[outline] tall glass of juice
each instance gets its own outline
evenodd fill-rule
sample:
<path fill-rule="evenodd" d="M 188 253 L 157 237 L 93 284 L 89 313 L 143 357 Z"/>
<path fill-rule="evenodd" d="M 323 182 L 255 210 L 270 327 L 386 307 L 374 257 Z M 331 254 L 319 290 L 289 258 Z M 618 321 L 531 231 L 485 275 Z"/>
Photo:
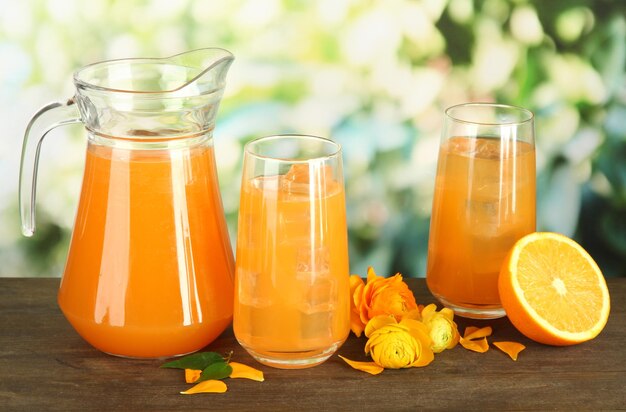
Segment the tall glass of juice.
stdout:
<path fill-rule="evenodd" d="M 323 138 L 301 135 L 266 136 L 248 143 L 245 148 L 240 204 L 236 259 L 234 318 L 234 332 L 239 343 L 260 363 L 279 368 L 302 368 L 316 365 L 326 361 L 342 344 L 349 334 L 349 270 L 345 199 L 342 172 L 341 148 L 337 143 Z"/>
<path fill-rule="evenodd" d="M 534 231 L 536 227 L 536 177 L 533 114 L 526 109 L 505 105 L 485 103 L 469 103 L 451 107 L 446 110 L 438 161 L 428 247 L 427 284 L 434 296 L 461 316 L 472 318 L 497 318 L 505 315 L 499 299 L 497 281 L 501 264 L 509 250 L 519 238 Z"/>

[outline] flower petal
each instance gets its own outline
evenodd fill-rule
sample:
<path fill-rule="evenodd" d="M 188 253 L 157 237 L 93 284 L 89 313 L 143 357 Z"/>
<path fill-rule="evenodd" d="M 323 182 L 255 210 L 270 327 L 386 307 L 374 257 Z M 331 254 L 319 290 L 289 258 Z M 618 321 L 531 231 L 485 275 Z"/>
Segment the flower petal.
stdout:
<path fill-rule="evenodd" d="M 404 319 L 411 319 L 419 321 L 422 321 L 422 317 L 421 312 L 419 309 L 412 309 L 403 314 L 401 320 Z"/>
<path fill-rule="evenodd" d="M 265 381 L 263 372 L 247 365 L 232 361 L 228 364 L 232 367 L 232 371 L 229 377 L 232 378 L 243 378 L 261 382 Z"/>
<path fill-rule="evenodd" d="M 351 330 L 358 338 L 362 333 L 365 326 L 361 318 L 360 312 L 360 308 L 363 297 L 362 295 L 365 284 L 360 276 L 356 275 L 351 275 L 349 279 L 350 283 L 350 320 Z"/>
<path fill-rule="evenodd" d="M 526 348 L 524 345 L 516 342 L 506 341 L 501 341 L 499 342 L 492 342 L 496 347 L 510 356 L 512 360 L 516 361 L 520 352 Z"/>
<path fill-rule="evenodd" d="M 366 293 L 365 289 L 366 285 L 363 283 L 357 286 L 353 295 L 353 300 L 355 305 L 354 310 L 355 322 L 356 324 L 357 319 L 360 324 L 361 332 L 364 328 L 366 324 L 369 319 L 367 316 L 367 311 L 365 293 Z M 361 335 L 358 333 L 357 337 Z"/>
<path fill-rule="evenodd" d="M 421 315 L 424 320 L 436 312 L 436 305 L 431 303 L 423 308 L 421 312 Z"/>
<path fill-rule="evenodd" d="M 415 367 L 421 367 L 426 366 L 431 363 L 434 359 L 434 353 L 428 345 L 424 345 L 421 341 L 421 351 L 418 359 L 410 366 Z"/>
<path fill-rule="evenodd" d="M 409 329 L 416 329 L 422 332 L 426 335 L 428 335 L 429 330 L 428 329 L 421 321 L 413 319 L 407 318 L 403 318 L 399 323 L 399 325 L 404 326 Z"/>
<path fill-rule="evenodd" d="M 201 393 L 223 393 L 227 391 L 227 386 L 223 381 L 219 380 L 206 380 L 194 386 L 186 391 L 180 392 L 180 393 L 185 395 Z"/>
<path fill-rule="evenodd" d="M 378 315 L 370 320 L 365 327 L 365 335 L 368 337 L 375 331 L 384 327 L 388 325 L 394 325 L 398 323 L 393 316 L 383 315 Z"/>
<path fill-rule="evenodd" d="M 351 275 L 349 278 L 350 291 L 352 296 L 354 296 L 354 293 L 359 285 L 364 285 L 364 282 L 362 278 L 358 275 Z"/>
<path fill-rule="evenodd" d="M 372 316 L 370 316 L 370 304 L 372 300 L 373 288 L 373 282 L 368 282 L 361 288 L 359 285 L 360 295 L 360 300 L 357 307 L 358 308 L 360 317 L 363 324 L 366 325 L 369 320 Z"/>
<path fill-rule="evenodd" d="M 393 340 L 395 335 L 399 333 L 398 332 L 406 334 L 406 331 L 398 328 L 398 325 L 387 325 L 371 333 L 367 342 L 365 346 L 365 354 L 369 354 L 371 352 L 371 348 L 380 344 L 385 344 L 389 340 Z"/>
<path fill-rule="evenodd" d="M 380 374 L 385 369 L 374 362 L 369 362 L 353 361 L 346 358 L 340 355 L 337 355 L 342 359 L 349 365 L 353 368 L 362 371 L 375 375 Z"/>
<path fill-rule="evenodd" d="M 460 342 L 463 347 L 469 350 L 481 353 L 487 352 L 489 349 L 489 345 L 485 336 L 481 339 L 471 340 L 461 337 Z"/>
<path fill-rule="evenodd" d="M 451 321 L 454 319 L 454 312 L 452 309 L 448 308 L 443 308 L 439 313 Z"/>
<path fill-rule="evenodd" d="M 369 283 L 379 277 L 375 272 L 373 267 L 369 266 L 367 272 L 367 283 Z"/>
<path fill-rule="evenodd" d="M 192 383 L 196 382 L 199 378 L 202 372 L 202 370 L 190 369 L 185 369 L 185 382 L 188 383 Z"/>
<path fill-rule="evenodd" d="M 492 328 L 489 326 L 481 328 L 476 327 L 472 326 L 468 326 L 465 331 L 463 338 L 469 340 L 478 339 L 492 335 Z"/>
<path fill-rule="evenodd" d="M 360 337 L 363 332 L 364 331 L 362 321 L 361 323 L 360 317 L 352 315 L 351 313 L 350 324 L 350 328 L 351 330 L 357 338 Z"/>

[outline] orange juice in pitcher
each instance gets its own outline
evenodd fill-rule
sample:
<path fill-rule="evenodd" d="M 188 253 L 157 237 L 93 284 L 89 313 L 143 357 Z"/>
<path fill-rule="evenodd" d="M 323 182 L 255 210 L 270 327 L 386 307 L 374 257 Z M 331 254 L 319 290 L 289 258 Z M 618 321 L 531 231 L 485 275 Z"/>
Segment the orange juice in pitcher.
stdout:
<path fill-rule="evenodd" d="M 201 349 L 215 339 L 229 324 L 232 318 L 234 262 L 218 187 L 212 136 L 216 111 L 222 94 L 226 72 L 232 61 L 232 54 L 220 49 L 202 49 L 163 59 L 128 59 L 97 63 L 75 73 L 76 95 L 69 103 L 49 105 L 35 116 L 28 128 L 23 151 L 21 181 L 23 232 L 29 236 L 34 232 L 33 210 L 34 194 L 31 184 L 36 178 L 37 141 L 50 127 L 81 120 L 89 130 L 83 185 L 66 265 L 58 295 L 58 302 L 66 318 L 85 340 L 102 351 L 119 356 L 150 358 L 180 355 Z"/>

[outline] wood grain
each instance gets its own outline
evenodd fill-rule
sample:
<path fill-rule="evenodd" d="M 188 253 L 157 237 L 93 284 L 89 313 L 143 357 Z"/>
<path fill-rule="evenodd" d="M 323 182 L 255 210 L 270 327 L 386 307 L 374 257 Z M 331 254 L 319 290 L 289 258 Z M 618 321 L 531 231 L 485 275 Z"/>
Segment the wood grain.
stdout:
<path fill-rule="evenodd" d="M 266 379 L 263 383 L 239 379 L 228 380 L 228 393 L 185 396 L 178 393 L 188 388 L 181 371 L 158 368 L 163 360 L 136 360 L 113 357 L 97 351 L 84 342 L 67 323 L 56 304 L 56 295 L 59 279 L 23 278 L 1 278 L 0 283 L 0 410 L 176 410 L 199 409 L 250 411 L 273 410 L 413 410 L 420 409 L 475 410 L 613 410 L 626 409 L 626 278 L 608 279 L 612 302 L 611 315 L 604 331 L 595 340 L 577 346 L 560 348 L 537 344 L 520 335 L 506 319 L 479 322 L 457 318 L 461 330 L 468 325 L 491 325 L 494 330 L 491 340 L 514 340 L 527 345 L 516 363 L 494 347 L 485 354 L 474 353 L 459 347 L 439 354 L 429 367 L 403 370 L 385 370 L 381 375 L 373 376 L 352 369 L 336 356 L 318 367 L 300 370 L 279 370 L 256 364 L 236 342 L 230 329 L 206 349 L 223 353 L 234 350 L 233 360 L 252 365 L 264 371 Z M 338 353 L 352 359 L 366 360 L 363 351 L 365 340 L 351 336 Z M 434 301 L 422 279 L 407 279 L 417 301 L 426 304 Z"/>

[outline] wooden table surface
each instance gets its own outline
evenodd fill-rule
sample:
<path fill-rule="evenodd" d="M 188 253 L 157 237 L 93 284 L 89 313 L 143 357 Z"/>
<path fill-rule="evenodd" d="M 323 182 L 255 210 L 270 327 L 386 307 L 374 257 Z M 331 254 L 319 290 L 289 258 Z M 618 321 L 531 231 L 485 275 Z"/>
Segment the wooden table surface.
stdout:
<path fill-rule="evenodd" d="M 274 410 L 298 411 L 303 410 L 409 410 L 436 409 L 459 410 L 626 410 L 626 278 L 608 279 L 612 308 L 607 326 L 595 340 L 574 347 L 552 347 L 534 343 L 518 333 L 506 318 L 493 321 L 479 321 L 456 318 L 462 331 L 466 325 L 492 325 L 494 332 L 491 340 L 515 340 L 528 346 L 515 362 L 494 347 L 484 354 L 470 352 L 460 346 L 437 355 L 433 363 L 426 367 L 401 370 L 386 370 L 380 375 L 374 376 L 352 369 L 335 355 L 318 367 L 300 370 L 280 370 L 256 364 L 237 343 L 230 329 L 205 349 L 224 353 L 233 350 L 233 360 L 257 367 L 265 372 L 265 382 L 236 379 L 227 380 L 228 392 L 221 394 L 179 395 L 190 386 L 183 381 L 182 371 L 158 368 L 163 360 L 131 360 L 106 355 L 92 348 L 79 337 L 65 320 L 56 303 L 56 295 L 59 279 L 25 278 L 1 278 L 0 283 L 0 411 L 23 410 L 171 410 L 200 409 L 249 411 Z M 338 353 L 352 359 L 363 360 L 364 338 L 358 339 L 351 335 Z M 424 304 L 433 302 L 423 279 L 407 279 L 417 301 Z"/>

